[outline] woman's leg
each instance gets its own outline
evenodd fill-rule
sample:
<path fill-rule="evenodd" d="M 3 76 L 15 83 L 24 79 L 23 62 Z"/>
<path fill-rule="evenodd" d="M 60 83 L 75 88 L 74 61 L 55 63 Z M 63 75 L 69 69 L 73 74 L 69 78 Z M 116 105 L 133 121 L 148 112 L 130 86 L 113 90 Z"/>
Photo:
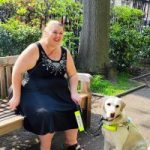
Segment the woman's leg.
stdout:
<path fill-rule="evenodd" d="M 52 133 L 53 134 L 49 133 L 45 135 L 39 135 L 40 143 L 40 150 L 51 150 L 51 142 L 54 134 Z"/>
<path fill-rule="evenodd" d="M 67 146 L 67 150 L 85 150 L 82 148 L 81 147 L 78 143 L 77 140 L 78 129 L 69 129 L 71 130 L 67 130 L 66 129 L 65 134 L 66 139 L 64 140 L 66 140 L 65 143 Z"/>
<path fill-rule="evenodd" d="M 65 133 L 65 144 L 68 145 L 72 145 L 77 144 L 77 139 L 78 129 L 68 129 L 70 130 L 66 130 Z"/>

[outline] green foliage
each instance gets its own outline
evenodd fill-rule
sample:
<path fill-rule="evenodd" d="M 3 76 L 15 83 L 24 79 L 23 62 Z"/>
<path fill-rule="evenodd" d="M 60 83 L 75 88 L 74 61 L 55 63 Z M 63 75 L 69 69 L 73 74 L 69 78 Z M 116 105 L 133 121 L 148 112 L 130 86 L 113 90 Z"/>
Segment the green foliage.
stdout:
<path fill-rule="evenodd" d="M 10 0 L 0 0 L 0 4 L 5 4 L 10 2 Z"/>
<path fill-rule="evenodd" d="M 60 18 L 63 18 L 63 20 L 65 23 L 65 34 L 64 38 L 63 45 L 69 49 L 73 55 L 76 55 L 78 50 L 79 40 L 79 34 L 81 30 L 82 22 L 82 7 L 81 3 L 68 0 L 63 0 L 65 1 L 59 0 L 54 2 L 53 2 L 51 6 L 51 13 L 53 17 L 54 15 L 56 19 L 60 20 Z"/>
<path fill-rule="evenodd" d="M 32 26 L 37 26 L 41 29 L 43 25 L 46 25 L 46 22 L 50 19 L 54 19 L 66 21 L 64 22 L 70 25 L 68 26 L 67 24 L 66 27 L 67 31 L 70 31 L 67 29 L 74 29 L 74 25 L 76 28 L 76 26 L 81 27 L 82 19 L 82 6 L 80 2 L 75 2 L 71 0 L 48 0 L 28 0 L 24 1 L 20 0 L 14 0 L 10 2 L 14 5 L 16 11 L 16 15 L 15 16 L 19 21 L 27 23 Z"/>
<path fill-rule="evenodd" d="M 143 45 L 140 51 L 140 52 L 137 57 L 140 57 L 141 59 L 150 58 L 150 27 L 148 27 L 144 29 L 142 33 L 142 38 L 143 36 L 142 41 L 143 39 Z"/>
<path fill-rule="evenodd" d="M 65 32 L 63 42 L 63 46 L 68 48 L 71 52 L 73 55 L 77 50 L 77 46 L 79 42 L 79 37 L 75 36 L 73 32 Z"/>
<path fill-rule="evenodd" d="M 0 26 L 0 30 L 2 30 L 2 32 L 0 32 L 0 39 L 3 39 L 1 40 L 0 41 L 0 47 L 3 51 L 3 54 L 0 55 L 13 55 L 18 54 L 30 44 L 30 43 L 35 42 L 38 40 L 41 34 L 40 30 L 38 28 L 34 27 L 34 28 L 24 24 L 16 20 L 12 19 L 11 19 L 5 23 L 1 23 Z"/>
<path fill-rule="evenodd" d="M 15 50 L 6 50 L 6 44 L 0 47 L 2 49 L 5 51 L 5 55 L 12 55 L 20 52 L 24 48 L 27 43 L 30 43 L 37 40 L 41 31 L 39 31 L 40 28 L 40 30 L 45 26 L 49 19 L 56 19 L 64 22 L 65 24 L 65 30 L 66 32 L 64 42 L 63 44 L 71 50 L 73 54 L 76 54 L 77 48 L 78 50 L 79 38 L 79 33 L 81 29 L 82 21 L 82 4 L 79 2 L 75 2 L 71 0 L 24 0 L 26 1 L 20 0 L 0 0 L 0 7 L 2 4 L 2 8 L 3 8 L 5 4 L 8 8 L 7 4 L 12 5 L 9 9 L 10 11 L 13 7 L 13 15 L 9 15 L 9 17 L 2 17 L 5 18 L 5 19 L 2 24 L 1 22 L 1 27 L 5 29 L 8 34 L 9 36 L 10 34 L 9 40 L 13 42 L 14 43 L 13 47 L 15 47 Z M 3 13 L 6 14 L 7 10 L 6 8 Z M 5 35 L 2 31 L 1 36 Z M 22 47 L 20 43 L 20 42 L 22 42 Z M 0 42 L 2 43 L 0 44 L 4 43 L 6 42 Z M 5 36 L 2 38 L 6 38 Z M 9 18 L 11 17 L 12 19 Z M 10 22 L 10 27 L 9 25 Z M 31 40 L 30 42 L 28 41 Z"/>
<path fill-rule="evenodd" d="M 99 75 L 94 75 L 91 82 L 91 91 L 95 93 L 98 93 L 104 95 L 111 95 L 111 96 L 119 94 L 124 92 L 132 88 L 137 86 L 138 85 L 134 83 L 130 81 L 129 82 L 130 75 L 129 75 L 125 73 L 123 73 L 119 74 L 119 75 L 116 83 L 113 83 L 109 81 L 104 79 L 103 76 Z"/>
<path fill-rule="evenodd" d="M 8 1 L 4 0 L 3 1 L 1 0 L 0 1 L 0 13 L 1 11 L 0 16 L 0 20 L 1 22 L 5 22 L 6 21 L 14 15 L 15 15 L 15 9 L 14 4 L 11 3 L 7 0 Z"/>
<path fill-rule="evenodd" d="M 70 3 L 65 3 L 67 4 L 65 9 L 66 23 L 65 29 L 68 31 L 73 31 L 75 34 L 76 30 L 81 30 L 81 28 L 83 20 L 82 10 L 83 8 L 81 4 L 82 3 L 76 2 L 76 3 L 72 1 L 68 2 Z"/>
<path fill-rule="evenodd" d="M 143 39 L 142 35 L 140 31 L 140 20 L 143 14 L 141 10 L 131 8 L 122 6 L 124 7 L 115 7 L 113 10 L 113 14 L 114 16 L 112 20 L 112 24 L 110 28 L 110 58 L 117 64 L 117 68 L 120 70 L 122 70 L 127 69 L 132 63 L 137 61 L 137 55 L 140 51 L 143 45 Z"/>
<path fill-rule="evenodd" d="M 9 52 L 13 47 L 13 41 L 11 36 L 8 31 L 4 29 L 4 28 L 0 26 L 0 56 L 4 56 L 8 54 L 9 54 Z"/>
<path fill-rule="evenodd" d="M 137 27 L 136 28 L 140 25 L 141 21 L 141 17 L 143 16 L 143 12 L 141 10 L 137 9 L 131 8 L 128 6 L 118 6 L 120 7 L 116 6 L 118 7 L 114 7 L 113 12 L 114 22 L 118 22 L 121 25 L 127 28 L 133 28 Z"/>

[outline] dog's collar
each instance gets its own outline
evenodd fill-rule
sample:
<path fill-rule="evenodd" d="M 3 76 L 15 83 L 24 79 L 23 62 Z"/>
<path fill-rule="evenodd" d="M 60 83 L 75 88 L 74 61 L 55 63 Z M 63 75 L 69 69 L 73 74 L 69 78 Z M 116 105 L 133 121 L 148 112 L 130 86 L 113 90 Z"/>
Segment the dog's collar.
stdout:
<path fill-rule="evenodd" d="M 109 131 L 116 132 L 119 126 L 120 127 L 129 127 L 130 125 L 135 127 L 135 125 L 133 125 L 133 124 L 129 118 L 127 118 L 129 119 L 125 122 L 118 124 L 112 124 L 110 125 L 103 122 L 102 128 L 103 128 Z"/>
<path fill-rule="evenodd" d="M 118 126 L 114 124 L 115 125 L 110 125 L 103 123 L 102 128 L 106 129 L 106 130 L 114 132 L 117 131 Z"/>
<path fill-rule="evenodd" d="M 105 115 L 103 115 L 103 121 L 102 128 L 106 129 L 113 132 L 117 131 L 118 125 L 116 124 L 109 125 L 104 123 L 104 121 L 106 121 L 110 122 L 119 117 L 120 115 L 117 116 L 111 120 L 105 117 Z"/>

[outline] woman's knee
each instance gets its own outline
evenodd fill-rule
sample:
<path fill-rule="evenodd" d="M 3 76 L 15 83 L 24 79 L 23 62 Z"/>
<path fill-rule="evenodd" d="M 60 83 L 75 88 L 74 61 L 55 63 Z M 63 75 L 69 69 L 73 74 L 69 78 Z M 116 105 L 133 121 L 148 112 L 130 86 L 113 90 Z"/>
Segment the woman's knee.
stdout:
<path fill-rule="evenodd" d="M 66 130 L 65 133 L 65 140 L 67 145 L 72 145 L 77 143 L 77 138 L 78 130 L 76 129 L 69 129 L 71 130 Z"/>
<path fill-rule="evenodd" d="M 54 135 L 55 134 L 51 133 L 53 134 L 49 133 L 45 135 L 39 135 L 40 143 L 40 150 L 50 150 L 51 146 L 51 142 Z"/>

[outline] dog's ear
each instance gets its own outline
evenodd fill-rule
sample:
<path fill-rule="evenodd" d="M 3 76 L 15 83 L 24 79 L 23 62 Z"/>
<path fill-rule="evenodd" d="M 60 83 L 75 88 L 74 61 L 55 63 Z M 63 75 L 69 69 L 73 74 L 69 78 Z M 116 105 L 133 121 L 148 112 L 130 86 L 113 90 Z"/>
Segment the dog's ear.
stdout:
<path fill-rule="evenodd" d="M 107 96 L 101 98 L 102 102 L 102 107 L 101 107 L 103 112 L 106 112 L 105 107 L 105 102 L 107 98 L 105 97 Z"/>
<path fill-rule="evenodd" d="M 103 103 L 102 101 L 102 106 L 103 112 L 106 112 L 105 105 L 106 100 L 111 96 L 104 96 L 102 99 Z"/>
<path fill-rule="evenodd" d="M 120 98 L 121 102 L 121 109 L 119 110 L 123 111 L 123 110 L 126 105 Z"/>

